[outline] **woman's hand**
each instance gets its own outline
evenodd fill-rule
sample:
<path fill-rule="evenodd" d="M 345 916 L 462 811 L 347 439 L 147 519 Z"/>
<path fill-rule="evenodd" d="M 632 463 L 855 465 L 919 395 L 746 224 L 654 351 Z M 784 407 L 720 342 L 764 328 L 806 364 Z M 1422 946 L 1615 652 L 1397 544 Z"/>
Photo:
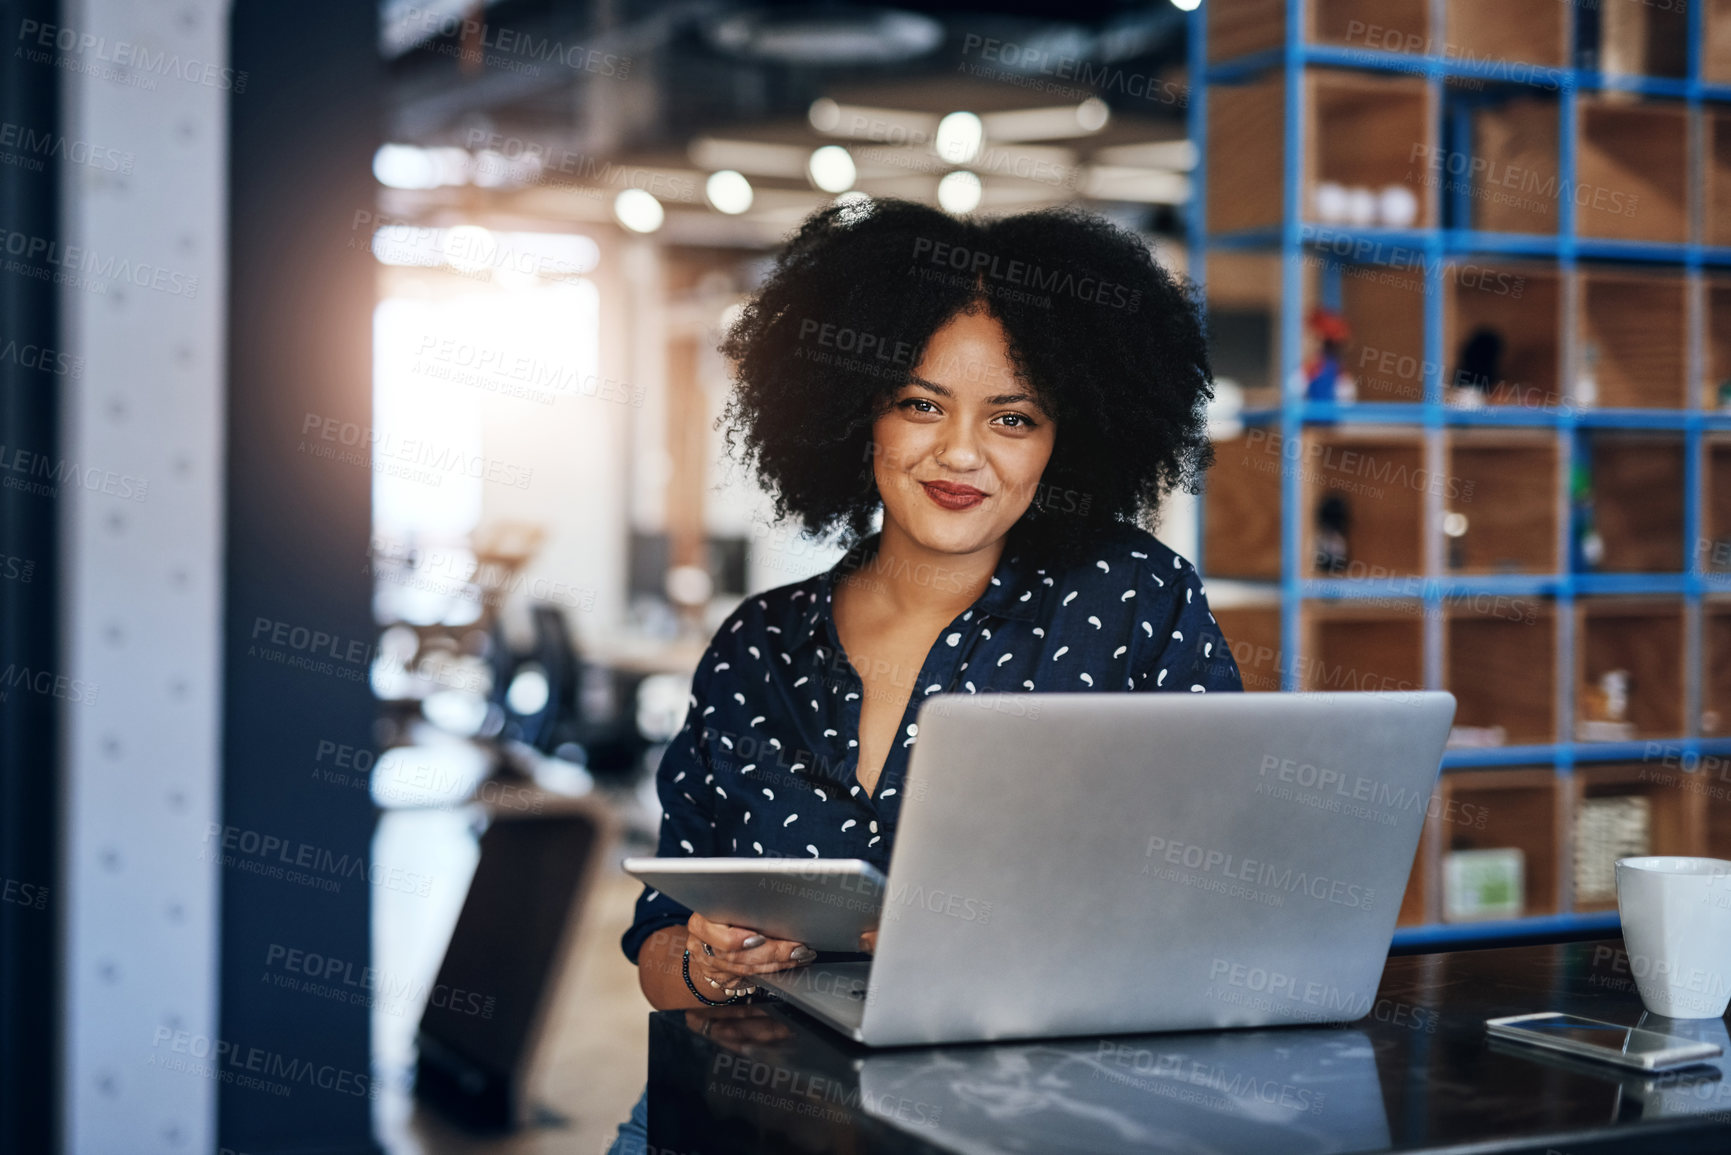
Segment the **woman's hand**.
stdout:
<path fill-rule="evenodd" d="M 690 951 L 690 972 L 692 982 L 705 997 L 719 1001 L 735 994 L 755 992 L 756 986 L 749 981 L 752 976 L 784 970 L 806 964 L 816 957 L 816 951 L 798 942 L 771 939 L 747 929 L 714 922 L 694 913 L 688 921 L 685 948 Z"/>
<path fill-rule="evenodd" d="M 859 942 L 859 949 L 866 953 L 875 955 L 875 950 L 878 932 L 876 928 L 862 933 Z"/>

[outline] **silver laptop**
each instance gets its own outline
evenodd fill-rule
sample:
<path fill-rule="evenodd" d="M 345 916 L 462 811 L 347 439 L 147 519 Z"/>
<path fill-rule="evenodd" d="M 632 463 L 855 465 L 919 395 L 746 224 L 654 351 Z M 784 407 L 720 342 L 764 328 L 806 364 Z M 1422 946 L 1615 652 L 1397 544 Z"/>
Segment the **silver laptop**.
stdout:
<path fill-rule="evenodd" d="M 996 694 L 935 696 L 922 705 L 889 872 L 876 952 L 870 962 L 820 964 L 760 977 L 760 985 L 860 1042 L 876 1046 L 1352 1021 L 1370 1012 L 1454 715 L 1455 699 L 1445 692 L 1312 694 Z"/>

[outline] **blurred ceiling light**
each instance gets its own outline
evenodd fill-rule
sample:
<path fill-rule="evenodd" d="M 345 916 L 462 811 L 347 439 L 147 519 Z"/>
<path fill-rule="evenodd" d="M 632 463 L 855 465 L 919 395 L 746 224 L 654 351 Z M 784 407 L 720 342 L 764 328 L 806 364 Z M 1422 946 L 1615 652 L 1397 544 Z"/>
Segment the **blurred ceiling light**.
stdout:
<path fill-rule="evenodd" d="M 665 218 L 664 210 L 660 202 L 651 194 L 641 189 L 628 188 L 621 191 L 614 200 L 613 211 L 620 224 L 631 231 L 644 234 L 653 233 L 661 227 Z"/>
<path fill-rule="evenodd" d="M 1171 0 L 1173 6 L 1181 11 L 1188 12 L 1194 11 L 1200 6 L 1201 0 Z"/>
<path fill-rule="evenodd" d="M 833 131 L 841 122 L 841 108 L 837 102 L 827 97 L 813 101 L 808 111 L 808 121 L 815 130 L 827 133 Z"/>
<path fill-rule="evenodd" d="M 983 121 L 984 136 L 993 141 L 1014 142 L 1062 139 L 1099 131 L 1109 121 L 1110 111 L 1104 101 L 1092 97 L 1078 104 L 1013 110 L 984 114 Z"/>
<path fill-rule="evenodd" d="M 983 191 L 982 182 L 976 174 L 962 169 L 947 174 L 939 181 L 937 193 L 939 204 L 947 212 L 954 214 L 963 214 L 973 211 L 980 203 Z"/>
<path fill-rule="evenodd" d="M 806 66 L 878 64 L 900 62 L 929 52 L 943 42 L 944 26 L 930 16 L 888 8 L 813 5 L 764 8 L 724 15 L 705 26 L 706 37 L 716 48 L 743 57 Z"/>
<path fill-rule="evenodd" d="M 1089 133 L 1097 132 L 1105 127 L 1110 118 L 1110 109 L 1106 102 L 1096 97 L 1090 97 L 1077 106 L 1074 111 L 1076 122 L 1080 128 Z"/>
<path fill-rule="evenodd" d="M 935 150 L 942 159 L 951 164 L 968 164 L 978 156 L 984 137 L 984 130 L 981 118 L 972 112 L 958 111 L 947 115 L 939 123 L 934 144 Z"/>
<path fill-rule="evenodd" d="M 829 98 L 820 98 L 808 108 L 808 121 L 815 130 L 830 135 L 888 144 L 922 146 L 931 142 L 939 129 L 940 117 L 931 113 L 911 110 L 839 103 Z"/>
<path fill-rule="evenodd" d="M 1188 140 L 1170 140 L 1149 142 L 1109 147 L 1095 152 L 1092 159 L 1096 162 L 1108 165 L 1138 167 L 1184 172 L 1194 169 L 1198 161 L 1198 152 L 1194 143 Z"/>
<path fill-rule="evenodd" d="M 381 184 L 393 188 L 422 190 L 468 183 L 469 154 L 461 148 L 424 148 L 408 145 L 387 143 L 374 152 L 373 173 Z"/>
<path fill-rule="evenodd" d="M 537 663 L 529 662 L 521 666 L 514 674 L 506 691 L 505 702 L 513 713 L 521 717 L 533 717 L 546 708 L 550 698 L 550 684 L 546 671 Z"/>
<path fill-rule="evenodd" d="M 753 188 L 745 176 L 734 170 L 722 170 L 709 175 L 704 189 L 709 203 L 720 212 L 731 215 L 741 214 L 750 209 L 753 201 Z"/>
<path fill-rule="evenodd" d="M 1087 168 L 1081 190 L 1083 195 L 1093 199 L 1155 204 L 1184 204 L 1190 199 L 1191 185 L 1189 178 L 1179 173 L 1104 165 L 1092 165 Z"/>
<path fill-rule="evenodd" d="M 702 137 L 693 141 L 688 149 L 688 156 L 694 165 L 707 170 L 732 170 L 748 175 L 800 179 L 807 175 L 808 151 L 801 146 L 756 141 Z"/>
<path fill-rule="evenodd" d="M 847 149 L 836 145 L 826 145 L 813 150 L 807 163 L 807 172 L 812 183 L 821 190 L 833 193 L 846 192 L 852 188 L 857 174 L 853 160 Z"/>

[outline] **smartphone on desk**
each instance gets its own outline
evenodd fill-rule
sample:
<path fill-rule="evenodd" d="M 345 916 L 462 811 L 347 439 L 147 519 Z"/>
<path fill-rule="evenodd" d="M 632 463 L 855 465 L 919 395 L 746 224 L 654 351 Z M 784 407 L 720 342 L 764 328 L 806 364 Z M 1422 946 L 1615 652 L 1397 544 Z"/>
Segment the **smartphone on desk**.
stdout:
<path fill-rule="evenodd" d="M 1722 1054 L 1722 1048 L 1716 1043 L 1701 1042 L 1641 1027 L 1631 1027 L 1552 1011 L 1486 1020 L 1487 1032 L 1496 1038 L 1643 1071 L 1659 1071 L 1701 1063 Z"/>

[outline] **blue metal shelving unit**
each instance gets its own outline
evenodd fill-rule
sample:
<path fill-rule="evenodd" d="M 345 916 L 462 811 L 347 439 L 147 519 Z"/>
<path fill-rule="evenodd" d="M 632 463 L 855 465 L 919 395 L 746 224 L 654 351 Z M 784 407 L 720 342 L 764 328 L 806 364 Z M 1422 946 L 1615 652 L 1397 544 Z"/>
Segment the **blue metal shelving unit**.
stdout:
<path fill-rule="evenodd" d="M 1686 276 L 1693 294 L 1701 273 L 1731 268 L 1731 247 L 1704 246 L 1699 219 L 1690 223 L 1695 243 L 1661 244 L 1577 237 L 1574 197 L 1560 195 L 1555 235 L 1493 233 L 1452 226 L 1465 218 L 1461 193 L 1452 218 L 1438 189 L 1438 228 L 1366 229 L 1307 223 L 1304 214 L 1305 72 L 1312 66 L 1424 78 L 1435 114 L 1447 116 L 1442 87 L 1449 78 L 1488 80 L 1510 88 L 1554 92 L 1557 100 L 1559 188 L 1575 189 L 1579 95 L 1618 90 L 1685 104 L 1695 150 L 1702 148 L 1701 106 L 1731 100 L 1731 86 L 1702 82 L 1703 4 L 1690 5 L 1685 79 L 1610 75 L 1594 70 L 1389 52 L 1305 42 L 1306 0 L 1286 0 L 1286 29 L 1282 46 L 1209 64 L 1206 42 L 1208 6 L 1234 0 L 1206 0 L 1190 16 L 1188 64 L 1192 79 L 1188 131 L 1200 152 L 1187 220 L 1192 278 L 1204 283 L 1209 249 L 1278 253 L 1282 272 L 1275 373 L 1282 399 L 1277 407 L 1246 411 L 1245 423 L 1277 431 L 1289 445 L 1310 425 L 1363 423 L 1411 429 L 1438 439 L 1451 428 L 1521 427 L 1558 431 L 1567 469 L 1584 449 L 1584 434 L 1599 429 L 1666 431 L 1682 436 L 1685 457 L 1684 544 L 1703 541 L 1702 471 L 1705 434 L 1731 430 L 1731 412 L 1707 411 L 1700 341 L 1706 318 L 1692 320 L 1688 409 L 1455 408 L 1446 404 L 1443 385 L 1443 266 L 1448 259 L 1470 255 L 1550 261 L 1566 284 L 1582 260 L 1662 266 Z M 1417 403 L 1320 404 L 1303 400 L 1289 385 L 1300 370 L 1305 263 L 1325 242 L 1338 253 L 1342 242 L 1367 241 L 1382 258 L 1422 255 L 1425 281 L 1423 400 Z M 1302 512 L 1294 470 L 1283 468 L 1281 490 L 1281 575 L 1278 583 L 1283 689 L 1295 689 L 1302 659 L 1300 611 L 1305 600 L 1402 597 L 1422 604 L 1427 622 L 1440 621 L 1445 602 L 1465 593 L 1519 594 L 1553 599 L 1558 629 L 1559 734 L 1572 734 L 1574 601 L 1584 594 L 1666 594 L 1684 601 L 1691 685 L 1699 687 L 1703 662 L 1699 637 L 1703 596 L 1731 590 L 1731 574 L 1708 572 L 1700 549 L 1686 549 L 1686 571 L 1666 574 L 1580 573 L 1565 559 L 1556 574 L 1416 577 L 1383 580 L 1305 578 Z M 1284 81 L 1282 213 L 1278 227 L 1210 233 L 1205 211 L 1209 176 L 1208 104 L 1211 89 L 1273 75 Z M 1616 930 L 1615 912 L 1573 912 L 1564 886 L 1559 914 L 1503 921 L 1401 928 L 1395 944 L 1409 948 L 1455 946 L 1504 938 Z M 1648 743 L 1562 743 L 1448 751 L 1444 769 L 1548 765 L 1565 779 L 1579 763 L 1639 760 L 1653 753 Z M 1683 737 L 1664 745 L 1686 760 L 1731 753 L 1731 738 Z M 1339 264 L 1330 256 L 1319 279 L 1323 304 L 1339 298 Z M 1429 45 L 1443 44 L 1445 0 L 1429 0 Z M 1689 688 L 1686 729 L 1698 731 L 1700 697 Z M 1570 6 L 1567 59 L 1580 60 Z M 1427 662 L 1427 683 L 1441 685 L 1440 662 Z M 1572 303 L 1560 334 L 1566 342 L 1573 331 Z M 1690 167 L 1691 179 L 1700 184 L 1701 168 Z"/>

